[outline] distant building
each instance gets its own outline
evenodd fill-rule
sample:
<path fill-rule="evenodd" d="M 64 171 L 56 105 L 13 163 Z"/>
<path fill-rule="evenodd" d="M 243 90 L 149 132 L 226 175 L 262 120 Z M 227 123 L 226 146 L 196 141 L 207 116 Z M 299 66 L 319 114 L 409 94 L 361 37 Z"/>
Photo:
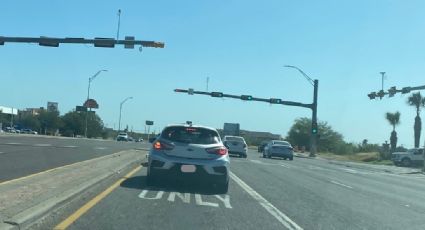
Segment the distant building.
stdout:
<path fill-rule="evenodd" d="M 39 107 L 41 108 L 27 108 L 24 110 L 20 110 L 19 113 L 22 117 L 23 116 L 28 115 L 35 116 L 39 115 L 44 109 L 44 107 Z"/>
<path fill-rule="evenodd" d="M 58 109 L 58 103 L 56 102 L 47 102 L 47 111 L 52 112 L 56 112 L 60 111 Z"/>

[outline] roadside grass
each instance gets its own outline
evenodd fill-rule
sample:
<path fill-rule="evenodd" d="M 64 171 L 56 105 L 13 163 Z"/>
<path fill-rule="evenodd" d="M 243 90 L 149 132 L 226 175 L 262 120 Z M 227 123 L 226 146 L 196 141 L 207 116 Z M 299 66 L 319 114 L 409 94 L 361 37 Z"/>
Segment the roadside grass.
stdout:
<path fill-rule="evenodd" d="M 332 160 L 347 161 L 357 162 L 364 163 L 380 165 L 393 165 L 393 162 L 390 160 L 379 160 L 379 153 L 377 152 L 371 152 L 369 153 L 359 153 L 344 155 L 339 155 L 332 153 L 319 153 L 318 155 L 323 158 Z"/>

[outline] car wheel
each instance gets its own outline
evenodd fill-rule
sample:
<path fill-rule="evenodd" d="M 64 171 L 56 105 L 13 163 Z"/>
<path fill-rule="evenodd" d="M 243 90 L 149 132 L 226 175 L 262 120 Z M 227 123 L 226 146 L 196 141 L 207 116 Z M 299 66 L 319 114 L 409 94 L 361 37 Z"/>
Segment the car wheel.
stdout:
<path fill-rule="evenodd" d="M 244 156 L 243 154 L 243 158 L 247 158 L 247 157 L 246 153 Z"/>
<path fill-rule="evenodd" d="M 289 160 L 292 161 L 293 159 L 293 157 L 290 157 Z"/>
<path fill-rule="evenodd" d="M 402 166 L 407 167 L 409 167 L 411 164 L 411 160 L 408 158 L 403 158 L 401 162 Z"/>
<path fill-rule="evenodd" d="M 264 152 L 262 154 L 263 158 L 266 158 L 266 156 Z"/>
<path fill-rule="evenodd" d="M 285 158 L 284 156 L 283 160 L 287 160 L 286 156 Z"/>
<path fill-rule="evenodd" d="M 272 157 L 271 154 L 266 156 L 268 157 L 266 158 L 271 158 Z"/>

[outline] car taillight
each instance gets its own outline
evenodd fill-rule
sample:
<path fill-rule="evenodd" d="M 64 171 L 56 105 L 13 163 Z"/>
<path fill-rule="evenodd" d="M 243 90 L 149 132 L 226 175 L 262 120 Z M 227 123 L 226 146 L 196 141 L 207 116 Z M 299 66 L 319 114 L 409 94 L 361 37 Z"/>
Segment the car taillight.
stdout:
<path fill-rule="evenodd" d="M 227 147 L 226 149 L 223 145 L 222 147 L 217 147 L 206 149 L 207 152 L 211 154 L 215 154 L 223 156 L 223 155 L 227 155 L 228 153 Z"/>
<path fill-rule="evenodd" d="M 167 143 L 159 141 L 155 141 L 157 142 L 154 142 L 153 147 L 156 150 L 172 150 L 174 147 L 174 145 Z"/>

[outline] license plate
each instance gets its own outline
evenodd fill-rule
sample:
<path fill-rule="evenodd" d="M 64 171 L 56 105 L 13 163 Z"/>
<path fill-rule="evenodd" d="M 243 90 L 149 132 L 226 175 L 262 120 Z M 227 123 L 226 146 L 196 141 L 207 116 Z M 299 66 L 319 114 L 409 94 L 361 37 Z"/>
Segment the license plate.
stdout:
<path fill-rule="evenodd" d="M 192 173 L 196 172 L 196 166 L 192 165 L 182 165 L 181 167 L 181 171 L 185 173 Z"/>

